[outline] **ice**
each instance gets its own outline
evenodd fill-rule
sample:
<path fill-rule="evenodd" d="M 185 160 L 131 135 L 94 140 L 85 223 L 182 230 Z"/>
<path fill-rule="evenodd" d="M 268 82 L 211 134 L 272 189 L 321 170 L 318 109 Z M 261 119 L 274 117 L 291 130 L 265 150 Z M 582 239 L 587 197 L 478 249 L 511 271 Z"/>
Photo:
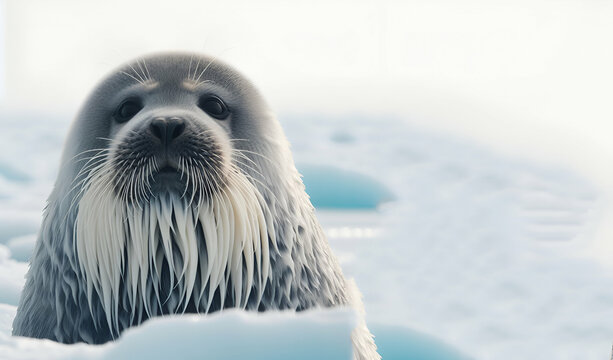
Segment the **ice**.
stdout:
<path fill-rule="evenodd" d="M 388 360 L 469 360 L 471 358 L 437 339 L 409 329 L 399 326 L 370 326 L 376 337 L 379 352 L 383 359 Z"/>
<path fill-rule="evenodd" d="M 375 209 L 380 205 L 393 199 L 393 195 L 390 190 L 374 179 L 358 172 L 345 170 L 334 167 L 309 164 L 298 164 L 298 168 L 303 177 L 303 181 L 312 203 L 316 208 L 359 209 Z"/>

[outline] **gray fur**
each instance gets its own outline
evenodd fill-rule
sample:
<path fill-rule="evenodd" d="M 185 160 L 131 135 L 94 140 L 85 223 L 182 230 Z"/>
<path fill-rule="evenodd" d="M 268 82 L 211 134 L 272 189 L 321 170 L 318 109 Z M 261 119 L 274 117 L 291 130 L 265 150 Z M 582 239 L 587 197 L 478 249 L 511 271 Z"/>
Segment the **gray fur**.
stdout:
<path fill-rule="evenodd" d="M 108 146 L 108 139 L 116 136 L 121 126 L 114 122 L 111 115 L 128 90 L 149 77 L 157 83 L 158 89 L 144 96 L 161 111 L 196 111 L 197 96 L 185 90 L 179 90 L 180 82 L 193 72 L 198 81 L 222 95 L 232 109 L 231 120 L 218 123 L 230 139 L 248 139 L 232 142 L 232 147 L 243 150 L 252 165 L 236 164 L 250 179 L 268 205 L 275 235 L 270 244 L 271 277 L 267 281 L 261 299 L 250 298 L 245 308 L 254 311 L 287 310 L 300 311 L 318 307 L 353 306 L 362 311 L 359 296 L 352 294 L 351 285 L 344 277 L 318 222 L 292 158 L 288 143 L 279 124 L 254 86 L 229 66 L 211 58 L 193 54 L 170 53 L 153 55 L 136 61 L 113 72 L 97 86 L 76 117 L 65 145 L 58 177 L 49 199 L 13 327 L 13 335 L 50 339 L 65 343 L 85 342 L 92 344 L 104 343 L 117 337 L 110 329 L 100 299 L 96 293 L 89 300 L 75 248 L 73 235 L 82 185 L 88 174 L 82 170 L 97 152 L 88 150 L 102 149 Z M 379 359 L 372 337 L 363 324 L 354 331 L 353 342 L 355 359 Z M 120 308 L 120 331 L 145 321 L 148 314 L 135 316 L 128 305 Z M 208 312 L 237 306 L 232 296 L 218 301 Z M 171 308 L 157 305 L 152 300 L 152 316 L 172 312 Z M 186 312 L 204 312 L 195 302 Z M 176 289 L 164 289 L 170 293 Z"/>

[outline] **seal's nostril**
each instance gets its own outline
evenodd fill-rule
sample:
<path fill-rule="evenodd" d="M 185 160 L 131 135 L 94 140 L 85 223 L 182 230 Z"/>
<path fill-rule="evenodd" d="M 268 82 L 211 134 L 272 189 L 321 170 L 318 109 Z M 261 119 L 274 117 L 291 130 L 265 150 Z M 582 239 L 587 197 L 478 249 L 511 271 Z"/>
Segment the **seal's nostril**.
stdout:
<path fill-rule="evenodd" d="M 182 134 L 185 129 L 185 121 L 180 118 L 174 117 L 169 119 L 163 118 L 156 118 L 151 121 L 150 126 L 151 133 L 157 138 L 160 139 L 163 145 L 167 145 Z"/>
<path fill-rule="evenodd" d="M 176 138 L 182 134 L 185 128 L 185 124 L 183 120 L 179 118 L 171 118 L 169 121 L 168 126 L 168 130 L 167 132 L 169 136 L 168 139 L 170 141 Z"/>
<path fill-rule="evenodd" d="M 151 121 L 150 128 L 153 135 L 164 142 L 165 142 L 166 126 L 166 122 L 164 119 L 160 118 L 156 118 Z"/>

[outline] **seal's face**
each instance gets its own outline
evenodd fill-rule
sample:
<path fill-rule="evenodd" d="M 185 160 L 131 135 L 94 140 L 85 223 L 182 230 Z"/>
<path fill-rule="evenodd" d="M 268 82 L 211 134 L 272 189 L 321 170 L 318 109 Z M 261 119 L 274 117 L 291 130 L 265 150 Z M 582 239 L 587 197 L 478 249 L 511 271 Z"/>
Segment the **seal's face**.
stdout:
<path fill-rule="evenodd" d="M 229 143 L 232 133 L 232 122 L 240 121 L 241 110 L 250 105 L 244 103 L 249 100 L 236 95 L 239 91 L 231 81 L 214 81 L 208 74 L 217 68 L 211 68 L 212 60 L 204 63 L 203 59 L 191 59 L 186 70 L 181 62 L 175 63 L 172 68 L 154 63 L 152 74 L 146 61 L 134 63 L 119 72 L 129 80 L 135 80 L 134 84 L 127 86 L 110 99 L 107 113 L 110 117 L 111 146 L 110 158 L 112 162 L 113 180 L 116 193 L 123 201 L 139 203 L 148 201 L 153 196 L 173 192 L 198 203 L 218 192 L 227 184 L 229 168 L 232 164 L 232 157 L 240 163 L 240 150 Z M 184 77 L 177 77 L 175 73 L 184 71 Z"/>
<path fill-rule="evenodd" d="M 112 334 L 117 334 L 124 328 L 158 314 L 181 312 L 206 312 L 225 307 L 259 307 L 266 281 L 270 278 L 269 249 L 275 238 L 270 210 L 262 189 L 269 189 L 263 182 L 266 176 L 276 182 L 287 177 L 280 174 L 282 167 L 274 159 L 288 152 L 280 147 L 278 124 L 268 115 L 267 107 L 251 84 L 230 68 L 205 57 L 185 55 L 162 55 L 139 60 L 122 68 L 103 81 L 84 106 L 74 126 L 65 158 L 73 168 L 72 206 L 76 209 L 74 241 L 79 267 L 86 284 L 89 306 L 95 310 L 99 301 Z"/>

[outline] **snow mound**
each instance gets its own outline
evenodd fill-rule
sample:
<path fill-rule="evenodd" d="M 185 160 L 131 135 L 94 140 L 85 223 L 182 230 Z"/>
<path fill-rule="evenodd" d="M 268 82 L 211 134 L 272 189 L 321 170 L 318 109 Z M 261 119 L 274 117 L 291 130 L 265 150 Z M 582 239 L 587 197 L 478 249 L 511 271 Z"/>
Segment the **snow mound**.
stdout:
<path fill-rule="evenodd" d="M 279 359 L 308 360 L 316 359 L 329 360 L 351 359 L 350 334 L 355 324 L 355 313 L 350 309 L 314 310 L 300 313 L 288 312 L 276 312 L 258 313 L 231 310 L 207 316 L 194 315 L 174 316 L 155 318 L 138 327 L 128 329 L 119 340 L 102 345 L 88 345 L 84 344 L 66 345 L 52 341 L 10 336 L 11 326 L 16 310 L 15 306 L 0 304 L 0 352 L 2 360 L 47 359 L 150 359 L 213 359 L 217 360 L 248 359 Z M 466 360 L 470 359 L 442 342 L 424 334 L 398 326 L 374 325 L 373 330 L 377 339 L 380 354 L 387 360 Z"/>
<path fill-rule="evenodd" d="M 150 320 L 142 326 L 128 329 L 118 341 L 96 346 L 82 344 L 66 345 L 50 341 L 8 336 L 10 322 L 14 316 L 15 307 L 0 304 L 0 353 L 3 359 L 68 359 L 83 358 L 106 359 L 146 359 L 150 360 L 185 359 L 214 359 L 218 360 L 245 359 L 293 359 L 297 360 L 318 359 L 351 359 L 352 353 L 350 335 L 355 323 L 355 315 L 353 311 L 345 309 L 311 311 L 302 313 L 284 312 L 260 314 L 233 310 L 206 316 L 192 315 L 161 317 Z"/>

